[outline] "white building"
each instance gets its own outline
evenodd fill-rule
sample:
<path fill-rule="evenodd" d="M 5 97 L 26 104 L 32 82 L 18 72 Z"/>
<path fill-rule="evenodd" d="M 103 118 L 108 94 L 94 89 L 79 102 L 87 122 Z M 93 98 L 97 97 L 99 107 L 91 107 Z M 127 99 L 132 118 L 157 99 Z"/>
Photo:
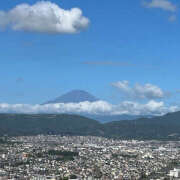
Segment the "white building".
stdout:
<path fill-rule="evenodd" d="M 170 172 L 169 176 L 172 178 L 176 178 L 180 179 L 180 169 L 178 169 L 174 168 L 174 170 L 170 170 Z"/>

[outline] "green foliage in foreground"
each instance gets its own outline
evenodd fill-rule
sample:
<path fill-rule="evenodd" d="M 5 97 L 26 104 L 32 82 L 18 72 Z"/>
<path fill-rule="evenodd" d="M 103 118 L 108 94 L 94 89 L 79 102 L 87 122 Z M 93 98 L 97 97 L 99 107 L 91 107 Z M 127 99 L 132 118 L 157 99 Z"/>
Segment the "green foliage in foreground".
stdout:
<path fill-rule="evenodd" d="M 80 154 L 78 152 L 64 151 L 53 150 L 49 150 L 48 153 L 48 155 L 53 156 L 57 156 L 56 161 L 73 161 L 75 156 L 77 156 Z"/>
<path fill-rule="evenodd" d="M 78 152 L 64 151 L 53 150 L 49 150 L 48 153 L 50 155 L 64 156 L 77 156 L 80 154 Z"/>

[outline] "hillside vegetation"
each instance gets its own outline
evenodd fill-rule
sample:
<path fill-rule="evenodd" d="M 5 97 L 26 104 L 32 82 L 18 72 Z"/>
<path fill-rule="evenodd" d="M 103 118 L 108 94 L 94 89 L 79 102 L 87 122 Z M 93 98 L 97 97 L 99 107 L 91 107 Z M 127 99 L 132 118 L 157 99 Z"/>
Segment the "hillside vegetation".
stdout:
<path fill-rule="evenodd" d="M 159 117 L 149 118 L 143 118 L 135 120 L 131 120 L 119 121 L 102 124 L 97 121 L 81 116 L 76 115 L 58 114 L 39 114 L 35 115 L 19 114 L 0 114 L 0 134 L 1 136 L 6 134 L 11 136 L 26 135 L 49 134 L 75 135 L 88 135 L 109 137 L 113 138 L 130 139 L 152 139 L 171 140 L 175 140 L 179 139 L 180 135 L 180 112 L 176 112 Z"/>

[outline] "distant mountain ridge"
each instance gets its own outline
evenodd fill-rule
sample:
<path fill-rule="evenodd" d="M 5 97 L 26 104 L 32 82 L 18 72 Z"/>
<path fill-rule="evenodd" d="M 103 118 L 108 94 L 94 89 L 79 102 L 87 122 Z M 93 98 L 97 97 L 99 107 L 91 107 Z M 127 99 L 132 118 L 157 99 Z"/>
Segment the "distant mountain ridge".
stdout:
<path fill-rule="evenodd" d="M 11 114 L 0 114 L 0 136 L 4 135 L 5 134 L 12 136 L 27 135 L 48 134 L 57 134 L 78 135 L 92 135 L 92 134 L 96 135 L 98 132 L 95 131 L 99 129 L 100 123 L 94 120 L 90 119 L 80 116 L 76 115 L 60 114 Z"/>
<path fill-rule="evenodd" d="M 50 134 L 73 135 L 83 135 L 100 136 L 113 138 L 128 139 L 153 140 L 180 140 L 180 111 L 175 113 L 170 113 L 160 117 L 147 118 L 143 118 L 135 120 L 131 120 L 117 121 L 112 122 L 103 124 L 95 120 L 90 119 L 85 117 L 76 115 L 58 114 L 36 114 L 32 115 L 28 114 L 0 114 L 0 136 L 6 135 L 15 136 L 27 135 Z"/>
<path fill-rule="evenodd" d="M 87 92 L 82 90 L 73 90 L 61 96 L 56 98 L 53 100 L 48 101 L 42 104 L 46 104 L 61 103 L 78 103 L 86 101 L 93 102 L 98 101 L 99 99 Z"/>
<path fill-rule="evenodd" d="M 119 115 L 94 115 L 84 114 L 82 115 L 88 118 L 96 120 L 102 123 L 106 123 L 115 121 L 130 120 L 135 120 L 141 118 L 151 118 L 154 116 L 146 116 L 138 115 L 140 116 L 136 115 L 129 115 L 125 114 Z"/>

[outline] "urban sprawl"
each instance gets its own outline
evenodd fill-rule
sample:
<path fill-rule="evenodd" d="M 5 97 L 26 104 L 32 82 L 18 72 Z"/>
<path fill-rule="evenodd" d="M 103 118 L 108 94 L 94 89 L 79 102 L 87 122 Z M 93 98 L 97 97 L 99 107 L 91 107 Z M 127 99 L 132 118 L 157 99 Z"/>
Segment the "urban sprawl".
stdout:
<path fill-rule="evenodd" d="M 159 179 L 163 180 L 172 179 L 179 179 L 180 170 L 178 168 L 180 160 L 180 141 L 148 141 L 126 140 L 107 139 L 102 137 L 82 136 L 71 136 L 49 135 L 39 135 L 37 136 L 29 136 L 11 137 L 5 136 L 0 139 L 0 180 L 44 180 L 48 179 L 53 180 L 66 180 L 70 179 L 87 180 L 92 180 L 96 179 L 103 180 L 139 180 L 137 179 L 152 180 Z"/>

